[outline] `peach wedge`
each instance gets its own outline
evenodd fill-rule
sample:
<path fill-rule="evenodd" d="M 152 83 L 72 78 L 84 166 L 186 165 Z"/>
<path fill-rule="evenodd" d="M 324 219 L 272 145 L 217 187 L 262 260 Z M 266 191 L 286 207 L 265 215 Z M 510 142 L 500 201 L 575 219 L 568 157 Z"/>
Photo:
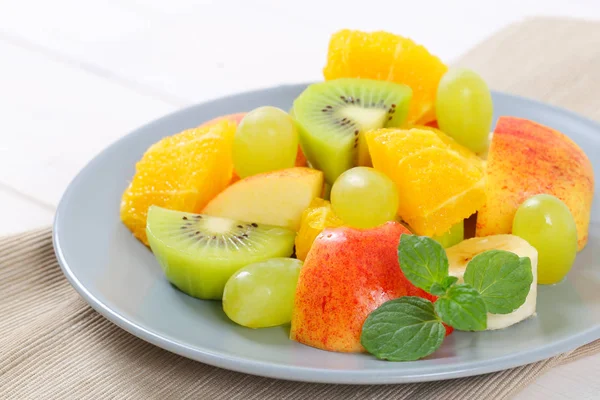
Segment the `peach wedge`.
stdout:
<path fill-rule="evenodd" d="M 583 249 L 588 239 L 588 230 L 594 186 L 594 179 L 592 165 L 582 149 L 564 134 L 535 122 L 515 117 L 500 117 L 494 132 L 489 151 L 486 173 L 486 203 L 478 212 L 476 235 L 481 236 L 510 233 L 515 212 L 522 202 L 534 195 L 544 193 L 556 196 L 568 206 L 576 221 L 578 240 L 578 250 Z"/>

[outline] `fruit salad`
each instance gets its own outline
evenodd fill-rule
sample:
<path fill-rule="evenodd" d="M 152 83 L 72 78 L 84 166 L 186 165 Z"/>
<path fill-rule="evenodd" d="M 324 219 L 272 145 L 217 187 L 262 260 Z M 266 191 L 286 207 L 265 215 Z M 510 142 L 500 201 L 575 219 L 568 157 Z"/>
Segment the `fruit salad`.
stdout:
<path fill-rule="evenodd" d="M 254 330 L 288 324 L 291 340 L 326 351 L 367 353 L 385 361 L 415 361 L 434 353 L 453 330 L 473 332 L 504 329 L 536 316 L 537 286 L 560 283 L 587 242 L 594 181 L 592 166 L 583 150 L 564 134 L 537 122 L 511 116 L 500 116 L 493 127 L 493 98 L 485 81 L 474 70 L 450 68 L 415 41 L 391 33 L 344 30 L 331 36 L 322 81 L 309 85 L 292 103 L 280 108 L 270 104 L 205 121 L 180 133 L 172 133 L 150 147 L 136 166 L 136 172 L 121 200 L 121 220 L 139 241 L 150 248 L 172 286 L 198 299 L 221 301 L 224 314 L 234 323 Z"/>

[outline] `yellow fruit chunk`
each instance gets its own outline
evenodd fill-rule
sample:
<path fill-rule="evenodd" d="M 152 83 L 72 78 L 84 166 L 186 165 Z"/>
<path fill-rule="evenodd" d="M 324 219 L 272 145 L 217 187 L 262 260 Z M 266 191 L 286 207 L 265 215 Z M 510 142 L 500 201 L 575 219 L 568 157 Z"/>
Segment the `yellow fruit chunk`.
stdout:
<path fill-rule="evenodd" d="M 297 258 L 304 261 L 316 237 L 326 228 L 342 226 L 343 222 L 340 218 L 335 215 L 329 201 L 319 198 L 315 198 L 306 210 L 302 213 L 301 224 L 295 242 Z"/>
<path fill-rule="evenodd" d="M 418 126 L 418 125 L 413 128 L 424 130 L 428 130 L 436 134 L 439 139 L 451 149 L 455 151 L 464 157 L 470 159 L 481 166 L 483 168 L 484 163 L 481 157 L 466 147 L 461 145 L 457 142 L 451 137 L 439 129 L 433 127 L 427 126 Z"/>
<path fill-rule="evenodd" d="M 349 30 L 341 30 L 330 37 L 327 63 L 324 69 L 324 76 L 327 81 L 340 78 L 365 78 L 391 81 L 409 86 L 414 90 L 407 122 L 423 124 L 435 120 L 435 99 L 438 85 L 441 78 L 447 70 L 447 66 L 438 58 L 430 54 L 426 48 L 404 37 L 381 31 L 371 33 Z"/>
<path fill-rule="evenodd" d="M 456 152 L 461 156 L 468 159 L 481 169 L 484 169 L 484 161 L 469 149 L 461 145 L 440 130 L 432 127 L 424 126 L 415 126 L 409 129 L 404 129 L 390 128 L 374 130 L 368 133 L 369 137 L 368 143 L 374 141 L 378 142 L 374 151 L 386 151 L 386 156 L 380 158 L 379 170 L 386 172 L 389 168 L 387 164 L 388 161 L 395 165 L 400 160 L 395 149 L 401 149 L 403 157 L 419 152 L 428 147 L 435 147 L 445 149 L 449 149 Z"/>
<path fill-rule="evenodd" d="M 200 212 L 210 200 L 226 187 L 231 179 L 233 168 L 231 157 L 233 137 L 236 129 L 236 124 L 228 120 L 223 120 L 208 126 L 187 130 L 180 133 L 163 139 L 150 147 L 136 165 L 136 172 L 130 185 L 124 192 L 121 203 L 121 219 L 137 238 L 147 245 L 146 230 L 147 211 L 151 204 L 178 211 Z"/>
<path fill-rule="evenodd" d="M 397 184 L 400 200 L 398 213 L 411 227 L 417 234 L 429 236 L 445 234 L 455 224 L 470 216 L 485 203 L 483 163 L 477 156 L 438 130 L 412 128 L 407 130 L 399 129 L 384 129 L 367 132 L 366 137 L 374 167 L 389 176 Z"/>

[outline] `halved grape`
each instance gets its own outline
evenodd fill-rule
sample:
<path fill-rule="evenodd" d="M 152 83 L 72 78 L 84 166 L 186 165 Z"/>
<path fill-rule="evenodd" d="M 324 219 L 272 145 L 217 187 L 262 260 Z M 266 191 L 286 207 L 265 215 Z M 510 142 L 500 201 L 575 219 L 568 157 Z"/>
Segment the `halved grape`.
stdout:
<path fill-rule="evenodd" d="M 493 115 L 493 104 L 490 91 L 485 81 L 477 74 L 471 70 L 459 68 L 451 68 L 442 78 L 438 87 L 436 101 L 436 113 L 438 124 L 441 130 L 452 137 L 458 142 L 476 153 L 484 153 L 488 147 L 488 141 Z"/>
<path fill-rule="evenodd" d="M 303 263 L 299 260 L 290 258 L 274 258 L 269 260 L 248 265 L 235 273 L 226 283 L 223 295 L 223 310 L 231 320 L 240 325 L 252 328 L 262 328 L 285 324 L 291 321 L 295 292 L 299 274 Z"/>
<path fill-rule="evenodd" d="M 242 178 L 264 172 L 294 167 L 298 146 L 298 134 L 292 118 L 284 111 L 275 107 L 265 106 L 256 109 L 248 113 L 241 121 L 236 131 L 233 146 L 233 159 L 235 171 Z"/>
<path fill-rule="evenodd" d="M 370 228 L 395 219 L 397 213 L 399 200 L 397 188 L 393 181 L 384 174 L 370 167 L 354 167 L 341 174 L 332 186 L 330 197 L 332 206 L 336 215 L 342 219 L 348 225 L 360 228 Z"/>
<path fill-rule="evenodd" d="M 512 233 L 528 241 L 538 252 L 538 284 L 552 284 L 561 281 L 571 268 L 575 259 L 577 250 L 577 234 L 575 221 L 569 209 L 564 202 L 554 196 L 546 194 L 541 194 L 529 198 L 522 203 L 514 216 Z"/>

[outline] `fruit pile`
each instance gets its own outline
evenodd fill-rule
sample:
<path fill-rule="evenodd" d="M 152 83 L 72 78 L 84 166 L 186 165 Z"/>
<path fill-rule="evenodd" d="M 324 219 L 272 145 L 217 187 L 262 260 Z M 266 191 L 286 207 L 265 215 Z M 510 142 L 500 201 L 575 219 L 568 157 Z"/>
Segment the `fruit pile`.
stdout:
<path fill-rule="evenodd" d="M 583 151 L 565 135 L 533 121 L 503 115 L 492 128 L 493 100 L 485 80 L 471 70 L 451 68 L 410 39 L 384 32 L 369 33 L 345 30 L 331 36 L 323 81 L 308 86 L 295 100 L 289 112 L 267 105 L 245 113 L 224 116 L 166 138 L 150 147 L 136 166 L 136 173 L 122 197 L 121 220 L 142 243 L 149 245 L 169 281 L 182 291 L 197 298 L 222 300 L 223 311 L 233 322 L 254 329 L 291 323 L 290 339 L 324 350 L 347 352 L 367 351 L 378 358 L 397 361 L 416 360 L 433 353 L 453 329 L 475 331 L 506 328 L 535 314 L 537 285 L 558 283 L 564 278 L 587 241 L 594 182 L 591 164 Z M 465 226 L 476 220 L 473 235 Z"/>

